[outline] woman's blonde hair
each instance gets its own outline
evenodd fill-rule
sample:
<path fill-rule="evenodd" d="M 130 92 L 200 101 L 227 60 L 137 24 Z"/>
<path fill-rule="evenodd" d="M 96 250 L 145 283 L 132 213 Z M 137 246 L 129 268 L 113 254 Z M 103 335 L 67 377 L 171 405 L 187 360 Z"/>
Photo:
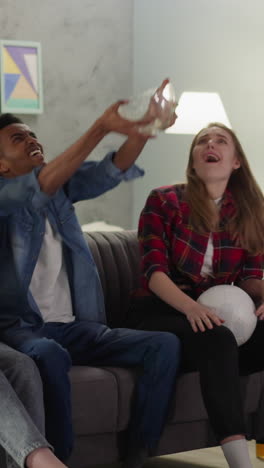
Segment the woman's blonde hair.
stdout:
<path fill-rule="evenodd" d="M 221 123 L 211 123 L 205 128 L 217 127 L 222 129 L 229 133 L 234 143 L 237 157 L 240 163 L 240 167 L 231 174 L 227 187 L 230 191 L 233 197 L 236 209 L 233 215 L 227 222 L 227 228 L 235 242 L 251 254 L 255 255 L 260 253 L 264 253 L 264 197 L 250 169 L 247 159 L 240 143 L 237 137 L 233 131 Z M 195 136 L 191 146 L 186 174 L 187 180 L 186 196 L 191 209 L 191 222 L 195 229 L 200 233 L 212 231 L 218 228 L 218 212 L 214 203 L 209 197 L 205 184 L 197 175 L 193 167 L 193 150 L 199 136 L 203 129 Z"/>

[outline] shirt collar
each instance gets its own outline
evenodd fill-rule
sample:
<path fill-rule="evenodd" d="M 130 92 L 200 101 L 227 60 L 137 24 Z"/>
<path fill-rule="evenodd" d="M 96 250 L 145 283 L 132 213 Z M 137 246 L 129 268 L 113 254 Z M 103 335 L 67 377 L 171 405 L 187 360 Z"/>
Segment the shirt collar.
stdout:
<path fill-rule="evenodd" d="M 228 206 L 229 204 L 234 205 L 234 199 L 230 190 L 231 189 L 226 189 L 223 195 L 222 200 L 222 206 Z"/>

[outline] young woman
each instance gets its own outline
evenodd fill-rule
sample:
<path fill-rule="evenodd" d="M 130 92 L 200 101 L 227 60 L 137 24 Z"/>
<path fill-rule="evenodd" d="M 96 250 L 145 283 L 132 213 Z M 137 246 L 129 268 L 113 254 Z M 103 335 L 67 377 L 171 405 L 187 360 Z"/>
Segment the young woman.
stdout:
<path fill-rule="evenodd" d="M 250 373 L 264 368 L 264 285 L 263 278 L 264 240 L 264 198 L 251 172 L 241 145 L 233 131 L 218 123 L 212 123 L 197 134 L 191 146 L 187 172 L 187 184 L 168 186 L 153 190 L 148 198 L 139 221 L 139 240 L 142 258 L 142 292 L 132 299 L 129 326 L 151 330 L 164 330 L 173 332 L 182 340 L 185 366 L 199 369 L 202 393 L 211 424 L 218 438 L 230 467 L 235 468 L 251 468 L 245 437 L 242 403 L 240 395 L 239 376 L 241 372 Z M 257 305 L 256 314 L 259 319 L 255 332 L 247 343 L 238 348 L 232 332 L 222 325 L 222 321 L 213 310 L 196 302 L 196 298 L 209 287 L 220 284 L 234 284 L 244 289 L 253 299 Z"/>

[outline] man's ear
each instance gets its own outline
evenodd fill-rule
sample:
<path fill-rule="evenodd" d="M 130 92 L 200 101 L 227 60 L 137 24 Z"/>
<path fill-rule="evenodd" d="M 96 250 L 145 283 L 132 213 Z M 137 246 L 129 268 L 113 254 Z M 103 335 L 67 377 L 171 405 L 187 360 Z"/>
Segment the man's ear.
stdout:
<path fill-rule="evenodd" d="M 0 176 L 5 176 L 9 171 L 9 169 L 7 165 L 4 160 L 0 156 Z"/>

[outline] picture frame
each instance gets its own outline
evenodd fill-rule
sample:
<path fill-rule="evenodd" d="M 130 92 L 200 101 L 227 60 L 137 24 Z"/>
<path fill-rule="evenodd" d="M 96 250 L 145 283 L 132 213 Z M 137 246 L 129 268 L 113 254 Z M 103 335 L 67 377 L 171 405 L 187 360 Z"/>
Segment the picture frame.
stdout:
<path fill-rule="evenodd" d="M 43 111 L 43 96 L 42 75 L 41 46 L 39 42 L 8 40 L 0 40 L 0 79 L 1 83 L 0 92 L 0 105 L 2 114 L 6 112 L 24 114 L 41 114 Z"/>

